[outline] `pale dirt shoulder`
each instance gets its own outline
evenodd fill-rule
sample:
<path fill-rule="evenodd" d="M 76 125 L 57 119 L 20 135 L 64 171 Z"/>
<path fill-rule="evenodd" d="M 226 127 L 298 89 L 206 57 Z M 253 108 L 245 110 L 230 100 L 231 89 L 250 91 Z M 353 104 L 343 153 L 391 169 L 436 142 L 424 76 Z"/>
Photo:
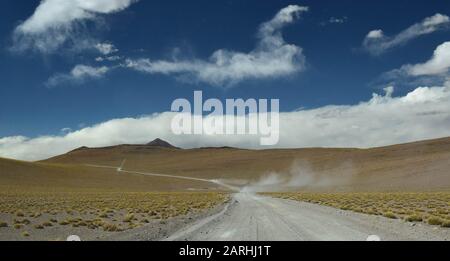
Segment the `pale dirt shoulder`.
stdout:
<path fill-rule="evenodd" d="M 417 223 L 409 222 L 399 219 L 391 219 L 381 216 L 371 215 L 342 210 L 330 207 L 304 202 L 282 199 L 293 206 L 323 214 L 331 218 L 335 218 L 338 220 L 344 219 L 353 224 L 355 228 L 365 230 L 370 229 L 374 235 L 380 235 L 382 241 L 396 241 L 400 240 L 415 241 L 450 241 L 450 229 L 437 226 L 433 226 L 423 223 Z"/>
<path fill-rule="evenodd" d="M 389 219 L 384 217 L 357 213 L 314 204 L 289 200 L 264 197 L 241 196 L 234 198 L 225 211 L 211 220 L 207 219 L 201 220 L 179 231 L 171 236 L 170 240 L 194 241 L 203 240 L 261 241 L 294 240 L 306 241 L 313 240 L 338 240 L 365 241 L 370 235 L 378 235 L 382 241 L 412 241 L 416 240 L 431 241 L 450 241 L 450 229 L 437 226 L 432 226 L 422 223 L 411 223 L 400 220 Z"/>

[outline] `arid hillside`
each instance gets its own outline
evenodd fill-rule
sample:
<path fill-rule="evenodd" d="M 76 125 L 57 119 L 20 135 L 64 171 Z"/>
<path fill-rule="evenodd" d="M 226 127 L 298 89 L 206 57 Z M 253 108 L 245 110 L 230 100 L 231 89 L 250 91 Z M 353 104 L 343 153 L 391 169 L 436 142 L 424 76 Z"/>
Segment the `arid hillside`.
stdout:
<path fill-rule="evenodd" d="M 46 191 L 50 192 L 71 191 L 97 191 L 132 192 L 161 191 L 180 191 L 196 189 L 197 190 L 202 190 L 206 188 L 215 189 L 213 184 L 184 180 L 169 179 L 160 177 L 156 178 L 130 174 L 126 173 L 119 173 L 113 169 L 94 168 L 80 165 L 41 163 L 34 163 L 10 160 L 4 159 L 0 159 L 0 187 L 2 191 L 19 189 L 21 191 L 28 188 L 33 191 Z"/>
<path fill-rule="evenodd" d="M 316 189 L 352 191 L 388 190 L 444 190 L 450 188 L 450 138 L 439 139 L 370 149 L 344 149 L 322 148 L 289 149 L 271 150 L 247 150 L 232 148 L 205 148 L 184 150 L 168 146 L 161 147 L 153 145 L 124 145 L 102 148 L 81 148 L 60 156 L 49 159 L 43 163 L 79 165 L 96 164 L 111 166 L 120 166 L 122 161 L 126 160 L 125 169 L 135 171 L 141 171 L 164 174 L 180 175 L 212 179 L 224 179 L 240 184 L 248 184 L 275 175 L 289 183 L 292 189 Z"/>

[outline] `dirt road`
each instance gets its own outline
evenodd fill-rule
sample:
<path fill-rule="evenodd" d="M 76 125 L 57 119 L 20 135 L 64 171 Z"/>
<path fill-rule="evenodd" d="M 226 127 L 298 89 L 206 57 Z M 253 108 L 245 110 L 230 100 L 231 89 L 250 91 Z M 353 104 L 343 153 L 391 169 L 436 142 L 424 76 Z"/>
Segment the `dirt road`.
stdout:
<path fill-rule="evenodd" d="M 122 170 L 124 163 L 119 167 L 87 165 L 91 167 L 116 169 L 118 172 L 158 177 L 190 180 L 214 184 L 235 192 L 232 202 L 219 213 L 201 219 L 183 228 L 174 234 L 161 240 L 172 241 L 177 240 L 202 241 L 206 240 L 217 241 L 358 241 L 366 241 L 369 237 L 382 240 L 450 240 L 450 229 L 430 226 L 425 224 L 408 223 L 401 220 L 394 220 L 378 216 L 361 214 L 312 204 L 268 197 L 241 191 L 237 187 L 231 186 L 218 180 L 213 180 L 189 177 Z"/>
<path fill-rule="evenodd" d="M 334 209 L 327 207 L 281 199 L 270 198 L 248 193 L 237 193 L 232 203 L 220 213 L 214 216 L 203 219 L 194 224 L 179 231 L 165 240 L 178 240 L 201 241 L 206 240 L 229 241 L 275 241 L 279 240 L 310 241 L 332 240 L 365 241 L 371 236 L 376 235 L 382 240 L 450 240 L 450 230 L 421 224 L 413 225 L 400 220 L 393 220 L 377 216 L 372 216 Z"/>
<path fill-rule="evenodd" d="M 220 180 L 214 179 L 205 179 L 192 177 L 163 174 L 152 173 L 146 172 L 130 171 L 122 169 L 124 168 L 125 161 L 123 161 L 120 167 L 110 166 L 99 165 L 87 164 L 83 165 L 86 166 L 96 168 L 101 168 L 114 169 L 118 172 L 120 173 L 124 173 L 140 175 L 152 177 L 157 177 L 168 178 L 186 180 L 195 181 L 213 184 L 223 188 L 227 190 L 234 191 L 239 191 L 239 188 L 229 185 L 225 183 Z"/>

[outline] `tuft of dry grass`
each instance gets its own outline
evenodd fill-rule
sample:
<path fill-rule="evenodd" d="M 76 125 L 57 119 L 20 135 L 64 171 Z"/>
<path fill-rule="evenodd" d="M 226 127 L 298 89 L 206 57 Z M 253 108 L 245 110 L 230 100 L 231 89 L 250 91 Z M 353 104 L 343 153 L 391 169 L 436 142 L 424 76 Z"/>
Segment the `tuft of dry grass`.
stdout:
<path fill-rule="evenodd" d="M 23 228 L 23 225 L 21 224 L 14 224 L 14 228 L 18 230 Z"/>
<path fill-rule="evenodd" d="M 54 225 L 50 222 L 44 222 L 42 225 L 45 227 L 51 227 Z"/>
<path fill-rule="evenodd" d="M 64 221 L 61 221 L 60 220 L 59 225 L 64 226 L 66 226 L 70 224 L 67 220 L 62 220 Z"/>
<path fill-rule="evenodd" d="M 108 218 L 108 213 L 104 212 L 102 213 L 100 213 L 99 216 L 101 218 Z"/>
<path fill-rule="evenodd" d="M 31 224 L 31 221 L 27 219 L 15 219 L 12 221 L 16 224 L 28 225 Z"/>
<path fill-rule="evenodd" d="M 441 225 L 443 224 L 443 220 L 439 218 L 435 217 L 430 217 L 432 218 L 429 218 L 427 222 L 429 223 L 427 224 L 434 225 Z"/>
<path fill-rule="evenodd" d="M 415 215 L 411 215 L 407 217 L 406 218 L 405 220 L 409 222 L 422 222 L 423 220 L 423 219 L 420 215 L 414 214 Z"/>
<path fill-rule="evenodd" d="M 133 221 L 134 219 L 135 221 L 135 217 L 133 213 L 130 213 L 126 214 L 123 220 L 123 222 L 129 223 Z"/>
<path fill-rule="evenodd" d="M 446 228 L 450 228 L 450 220 L 445 220 L 447 221 L 443 221 L 441 225 L 442 227 Z"/>
<path fill-rule="evenodd" d="M 394 213 L 390 212 L 387 212 L 383 214 L 383 216 L 391 219 L 397 219 L 397 217 Z"/>
<path fill-rule="evenodd" d="M 111 232 L 118 232 L 123 230 L 118 226 L 118 225 L 110 223 L 106 223 L 102 226 L 104 230 L 104 231 Z"/>
<path fill-rule="evenodd" d="M 38 224 L 33 227 L 36 229 L 41 229 L 39 230 L 44 229 L 44 226 L 42 224 Z"/>

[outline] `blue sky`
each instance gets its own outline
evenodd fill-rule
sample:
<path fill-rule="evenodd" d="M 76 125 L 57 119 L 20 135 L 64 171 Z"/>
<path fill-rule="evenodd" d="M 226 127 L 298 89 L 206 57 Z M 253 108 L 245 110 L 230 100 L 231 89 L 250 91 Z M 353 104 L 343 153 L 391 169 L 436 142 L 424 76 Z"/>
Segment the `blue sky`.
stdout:
<path fill-rule="evenodd" d="M 5 0 L 0 3 L 0 137 L 24 136 L 28 139 L 46 135 L 63 136 L 62 129 L 69 128 L 73 131 L 111 120 L 170 111 L 171 102 L 177 98 L 191 98 L 194 90 L 203 90 L 205 96 L 219 98 L 279 98 L 282 112 L 291 112 L 301 108 L 308 110 L 319 109 L 329 105 L 354 105 L 371 100 L 373 92 L 384 96 L 383 87 L 395 85 L 394 97 L 403 97 L 423 84 L 442 85 L 448 75 L 448 67 L 441 68 L 440 73 L 404 74 L 411 66 L 428 62 L 438 46 L 450 40 L 450 32 L 446 16 L 450 14 L 450 5 L 445 1 L 334 1 L 268 1 L 246 0 L 209 1 L 205 0 L 187 1 L 147 1 L 113 0 L 124 6 L 114 9 L 105 9 L 101 0 L 95 10 L 80 14 L 83 18 L 65 23 L 62 31 L 60 25 L 45 31 L 37 19 L 23 26 L 37 10 L 40 0 L 17 1 Z M 260 40 L 258 33 L 262 24 L 271 21 L 278 12 L 290 5 L 310 8 L 295 14 L 294 20 L 279 29 L 284 44 L 299 48 L 298 62 L 285 61 L 294 71 L 268 72 L 266 76 L 258 75 L 236 80 L 216 83 L 198 78 L 195 71 L 171 73 L 144 73 L 140 68 L 123 66 L 131 61 L 169 61 L 207 61 L 216 50 L 225 50 L 246 54 L 251 53 Z M 437 25 L 425 33 L 411 36 L 407 33 L 398 35 L 415 24 L 425 23 L 426 18 L 438 19 Z M 69 74 L 79 64 L 97 70 L 104 68 L 107 72 L 96 71 L 94 76 L 85 74 L 77 79 Z M 50 37 L 65 36 L 61 44 L 44 49 L 35 47 L 37 37 L 53 44 L 58 42 Z M 102 55 L 95 44 L 107 44 L 114 49 Z M 381 29 L 373 32 L 371 42 L 364 42 L 370 31 Z M 105 59 L 109 57 L 115 61 L 97 61 L 99 57 Z"/>

